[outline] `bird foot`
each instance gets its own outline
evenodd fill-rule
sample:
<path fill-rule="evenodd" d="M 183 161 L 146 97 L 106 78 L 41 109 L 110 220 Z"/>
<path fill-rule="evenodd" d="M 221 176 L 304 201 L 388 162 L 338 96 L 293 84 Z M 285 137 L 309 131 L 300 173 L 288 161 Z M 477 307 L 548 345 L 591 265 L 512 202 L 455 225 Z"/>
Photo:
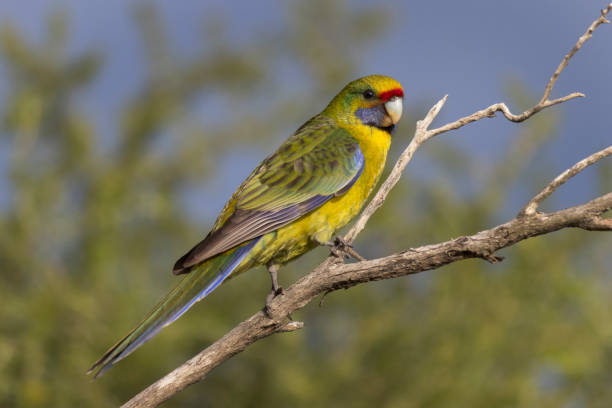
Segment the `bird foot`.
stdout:
<path fill-rule="evenodd" d="M 350 259 L 351 257 L 360 261 L 365 261 L 366 259 L 356 252 L 351 244 L 347 243 L 344 239 L 338 236 L 332 241 L 327 242 L 322 244 L 329 247 L 332 254 L 337 257 L 343 259 Z"/>
<path fill-rule="evenodd" d="M 278 283 L 278 279 L 277 275 L 279 266 L 275 264 L 268 264 L 267 268 L 271 278 L 272 287 L 271 292 L 267 295 L 265 303 L 264 312 L 270 319 L 271 317 L 270 308 L 269 304 L 276 296 L 281 295 L 283 291 L 282 287 Z"/>
<path fill-rule="evenodd" d="M 269 304 L 275 297 L 280 295 L 284 292 L 282 287 L 278 287 L 275 289 L 273 288 L 267 296 L 266 299 L 266 309 L 269 309 Z"/>
<path fill-rule="evenodd" d="M 267 265 L 267 268 L 271 278 L 272 286 L 271 292 L 267 295 L 265 305 L 263 311 L 266 316 L 271 319 L 273 318 L 271 313 L 270 302 L 278 296 L 283 294 L 284 292 L 283 288 L 278 284 L 278 273 L 279 265 L 271 263 Z M 292 317 L 289 313 L 287 316 L 290 321 L 293 321 Z"/>
<path fill-rule="evenodd" d="M 266 298 L 265 305 L 263 311 L 266 316 L 271 319 L 272 319 L 270 304 L 271 301 L 278 296 L 283 294 L 284 292 L 283 288 L 279 286 L 280 287 L 274 288 L 273 288 L 267 296 Z M 293 316 L 289 315 L 287 316 L 290 321 L 293 321 L 292 317 Z"/>

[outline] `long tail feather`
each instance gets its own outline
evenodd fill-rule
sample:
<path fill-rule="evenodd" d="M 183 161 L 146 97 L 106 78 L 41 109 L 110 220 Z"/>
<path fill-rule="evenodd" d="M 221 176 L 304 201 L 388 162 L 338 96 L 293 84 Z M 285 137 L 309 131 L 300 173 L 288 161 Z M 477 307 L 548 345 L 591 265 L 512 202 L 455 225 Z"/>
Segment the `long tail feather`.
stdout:
<path fill-rule="evenodd" d="M 88 372 L 96 378 L 101 375 L 114 364 L 128 355 L 145 342 L 157 334 L 161 329 L 175 321 L 192 306 L 213 291 L 231 274 L 260 238 L 256 238 L 243 245 L 227 251 L 212 258 L 195 268 L 170 292 L 163 298 L 143 321 L 129 333 L 106 352 L 91 368 Z"/>

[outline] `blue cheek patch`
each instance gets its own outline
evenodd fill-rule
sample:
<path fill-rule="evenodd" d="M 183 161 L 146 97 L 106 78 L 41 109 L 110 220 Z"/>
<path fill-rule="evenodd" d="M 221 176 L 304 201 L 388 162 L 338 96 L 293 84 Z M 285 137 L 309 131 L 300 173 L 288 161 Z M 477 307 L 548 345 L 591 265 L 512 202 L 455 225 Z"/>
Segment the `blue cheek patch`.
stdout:
<path fill-rule="evenodd" d="M 382 105 L 379 105 L 374 107 L 368 108 L 361 108 L 355 111 L 355 117 L 359 118 L 364 125 L 372 126 L 380 128 L 385 117 L 386 113 Z"/>

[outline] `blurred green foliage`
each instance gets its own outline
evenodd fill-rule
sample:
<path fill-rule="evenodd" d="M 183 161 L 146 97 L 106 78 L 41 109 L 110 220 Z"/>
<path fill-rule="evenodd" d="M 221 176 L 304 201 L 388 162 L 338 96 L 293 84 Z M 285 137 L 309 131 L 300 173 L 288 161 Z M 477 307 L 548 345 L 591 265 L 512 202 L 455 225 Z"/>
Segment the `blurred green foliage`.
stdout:
<path fill-rule="evenodd" d="M 270 282 L 262 269 L 230 281 L 181 319 L 94 383 L 84 373 L 103 351 L 139 321 L 160 296 L 172 286 L 171 263 L 206 232 L 207 225 L 196 225 L 185 210 L 185 194 L 226 176 L 218 170 L 230 152 L 271 152 L 281 136 L 318 111 L 355 73 L 361 53 L 388 27 L 390 16 L 377 8 L 349 9 L 344 2 L 318 0 L 288 6 L 287 33 L 263 35 L 242 46 L 228 42 L 221 17 L 209 17 L 202 52 L 189 60 L 174 53 L 155 8 L 141 7 L 135 14 L 148 60 L 148 72 L 141 90 L 122 105 L 116 139 L 103 141 L 90 116 L 79 108 L 81 92 L 94 84 L 106 60 L 100 50 L 74 55 L 68 54 L 69 25 L 65 15 L 51 16 L 45 42 L 37 46 L 26 41 L 17 28 L 4 25 L 0 37 L 3 62 L 11 85 L 3 100 L 1 141 L 9 153 L 6 167 L 10 198 L 0 214 L 0 407 L 102 407 L 118 405 L 214 340 L 262 306 Z M 507 261 L 493 266 L 474 259 L 417 276 L 369 284 L 327 296 L 321 306 L 310 305 L 295 317 L 306 322 L 305 330 L 262 340 L 165 404 L 169 407 L 239 406 L 456 407 L 611 407 L 612 403 L 612 299 L 609 295 L 610 235 L 564 231 L 522 243 L 504 252 Z M 555 134 L 560 108 L 545 112 L 521 125 L 502 161 L 481 164 L 449 137 L 435 141 L 422 149 L 415 165 L 427 162 L 438 170 L 426 180 L 411 177 L 410 170 L 356 243 L 361 252 L 371 257 L 474 232 L 502 221 L 553 175 L 534 159 Z M 276 76 L 277 60 L 298 65 L 305 82 L 299 94 L 287 93 Z M 286 267 L 280 280 L 287 284 L 313 267 L 327 254 L 319 249 Z M 189 110 L 194 99 L 207 97 L 223 101 L 232 111 L 221 120 Z M 394 158 L 407 141 L 414 124 L 408 117 L 395 137 Z M 535 100 L 515 82 L 509 95 L 516 105 Z M 610 190 L 610 165 L 599 166 L 599 189 Z M 243 103 L 256 100 L 264 101 L 257 111 Z M 465 180 L 479 186 L 466 195 Z"/>

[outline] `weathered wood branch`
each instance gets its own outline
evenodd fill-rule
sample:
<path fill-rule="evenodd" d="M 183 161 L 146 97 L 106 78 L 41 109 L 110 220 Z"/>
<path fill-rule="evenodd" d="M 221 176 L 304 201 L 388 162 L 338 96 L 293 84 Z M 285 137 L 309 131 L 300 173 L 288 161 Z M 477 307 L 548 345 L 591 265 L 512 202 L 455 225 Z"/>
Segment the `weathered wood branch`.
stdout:
<path fill-rule="evenodd" d="M 601 216 L 612 209 L 612 192 L 581 205 L 550 213 L 538 213 L 537 208 L 540 203 L 570 178 L 578 174 L 585 168 L 612 153 L 611 146 L 577 163 L 556 178 L 528 203 L 514 219 L 502 225 L 467 236 L 436 244 L 419 247 L 377 259 L 344 265 L 338 258 L 329 257 L 311 272 L 286 289 L 269 303 L 269 316 L 260 311 L 238 325 L 224 336 L 179 367 L 138 394 L 122 406 L 126 408 L 157 406 L 188 386 L 203 379 L 212 370 L 256 341 L 276 333 L 292 331 L 302 328 L 304 323 L 287 320 L 289 315 L 305 306 L 318 295 L 368 282 L 404 276 L 438 268 L 450 263 L 471 258 L 481 258 L 494 263 L 502 260 L 495 254 L 499 250 L 530 238 L 566 228 L 579 228 L 591 231 L 612 231 L 612 219 Z M 498 103 L 448 124 L 432 130 L 427 129 L 446 102 L 447 96 L 434 105 L 425 118 L 417 123 L 415 134 L 411 142 L 396 163 L 392 171 L 344 239 L 350 243 L 362 231 L 372 214 L 381 206 L 415 152 L 423 143 L 436 135 L 456 129 L 484 118 L 494 117 L 496 112 L 502 112 L 506 119 L 520 123 L 543 109 L 584 95 L 577 92 L 550 101 L 550 94 L 559 76 L 574 55 L 592 35 L 597 26 L 608 22 L 606 16 L 612 9 L 611 2 L 601 13 L 600 17 L 594 21 L 559 65 L 546 85 L 542 98 L 536 105 L 517 115 L 513 114 L 504 103 Z"/>
<path fill-rule="evenodd" d="M 538 213 L 518 217 L 506 223 L 470 236 L 465 236 L 441 243 L 414 248 L 378 259 L 348 264 L 343 263 L 334 258 L 329 258 L 310 273 L 303 277 L 270 302 L 270 318 L 261 310 L 238 325 L 216 342 L 130 400 L 124 407 L 149 407 L 157 405 L 191 384 L 201 380 L 216 367 L 253 343 L 275 333 L 295 330 L 302 327 L 302 322 L 287 321 L 287 316 L 305 306 L 319 295 L 335 290 L 348 288 L 362 283 L 404 276 L 438 268 L 453 262 L 473 258 L 481 258 L 495 263 L 501 259 L 494 254 L 499 250 L 529 238 L 553 232 L 565 228 L 582 228 L 588 230 L 612 230 L 612 219 L 600 218 L 601 214 L 612 209 L 612 192 L 584 204 L 552 213 Z"/>

